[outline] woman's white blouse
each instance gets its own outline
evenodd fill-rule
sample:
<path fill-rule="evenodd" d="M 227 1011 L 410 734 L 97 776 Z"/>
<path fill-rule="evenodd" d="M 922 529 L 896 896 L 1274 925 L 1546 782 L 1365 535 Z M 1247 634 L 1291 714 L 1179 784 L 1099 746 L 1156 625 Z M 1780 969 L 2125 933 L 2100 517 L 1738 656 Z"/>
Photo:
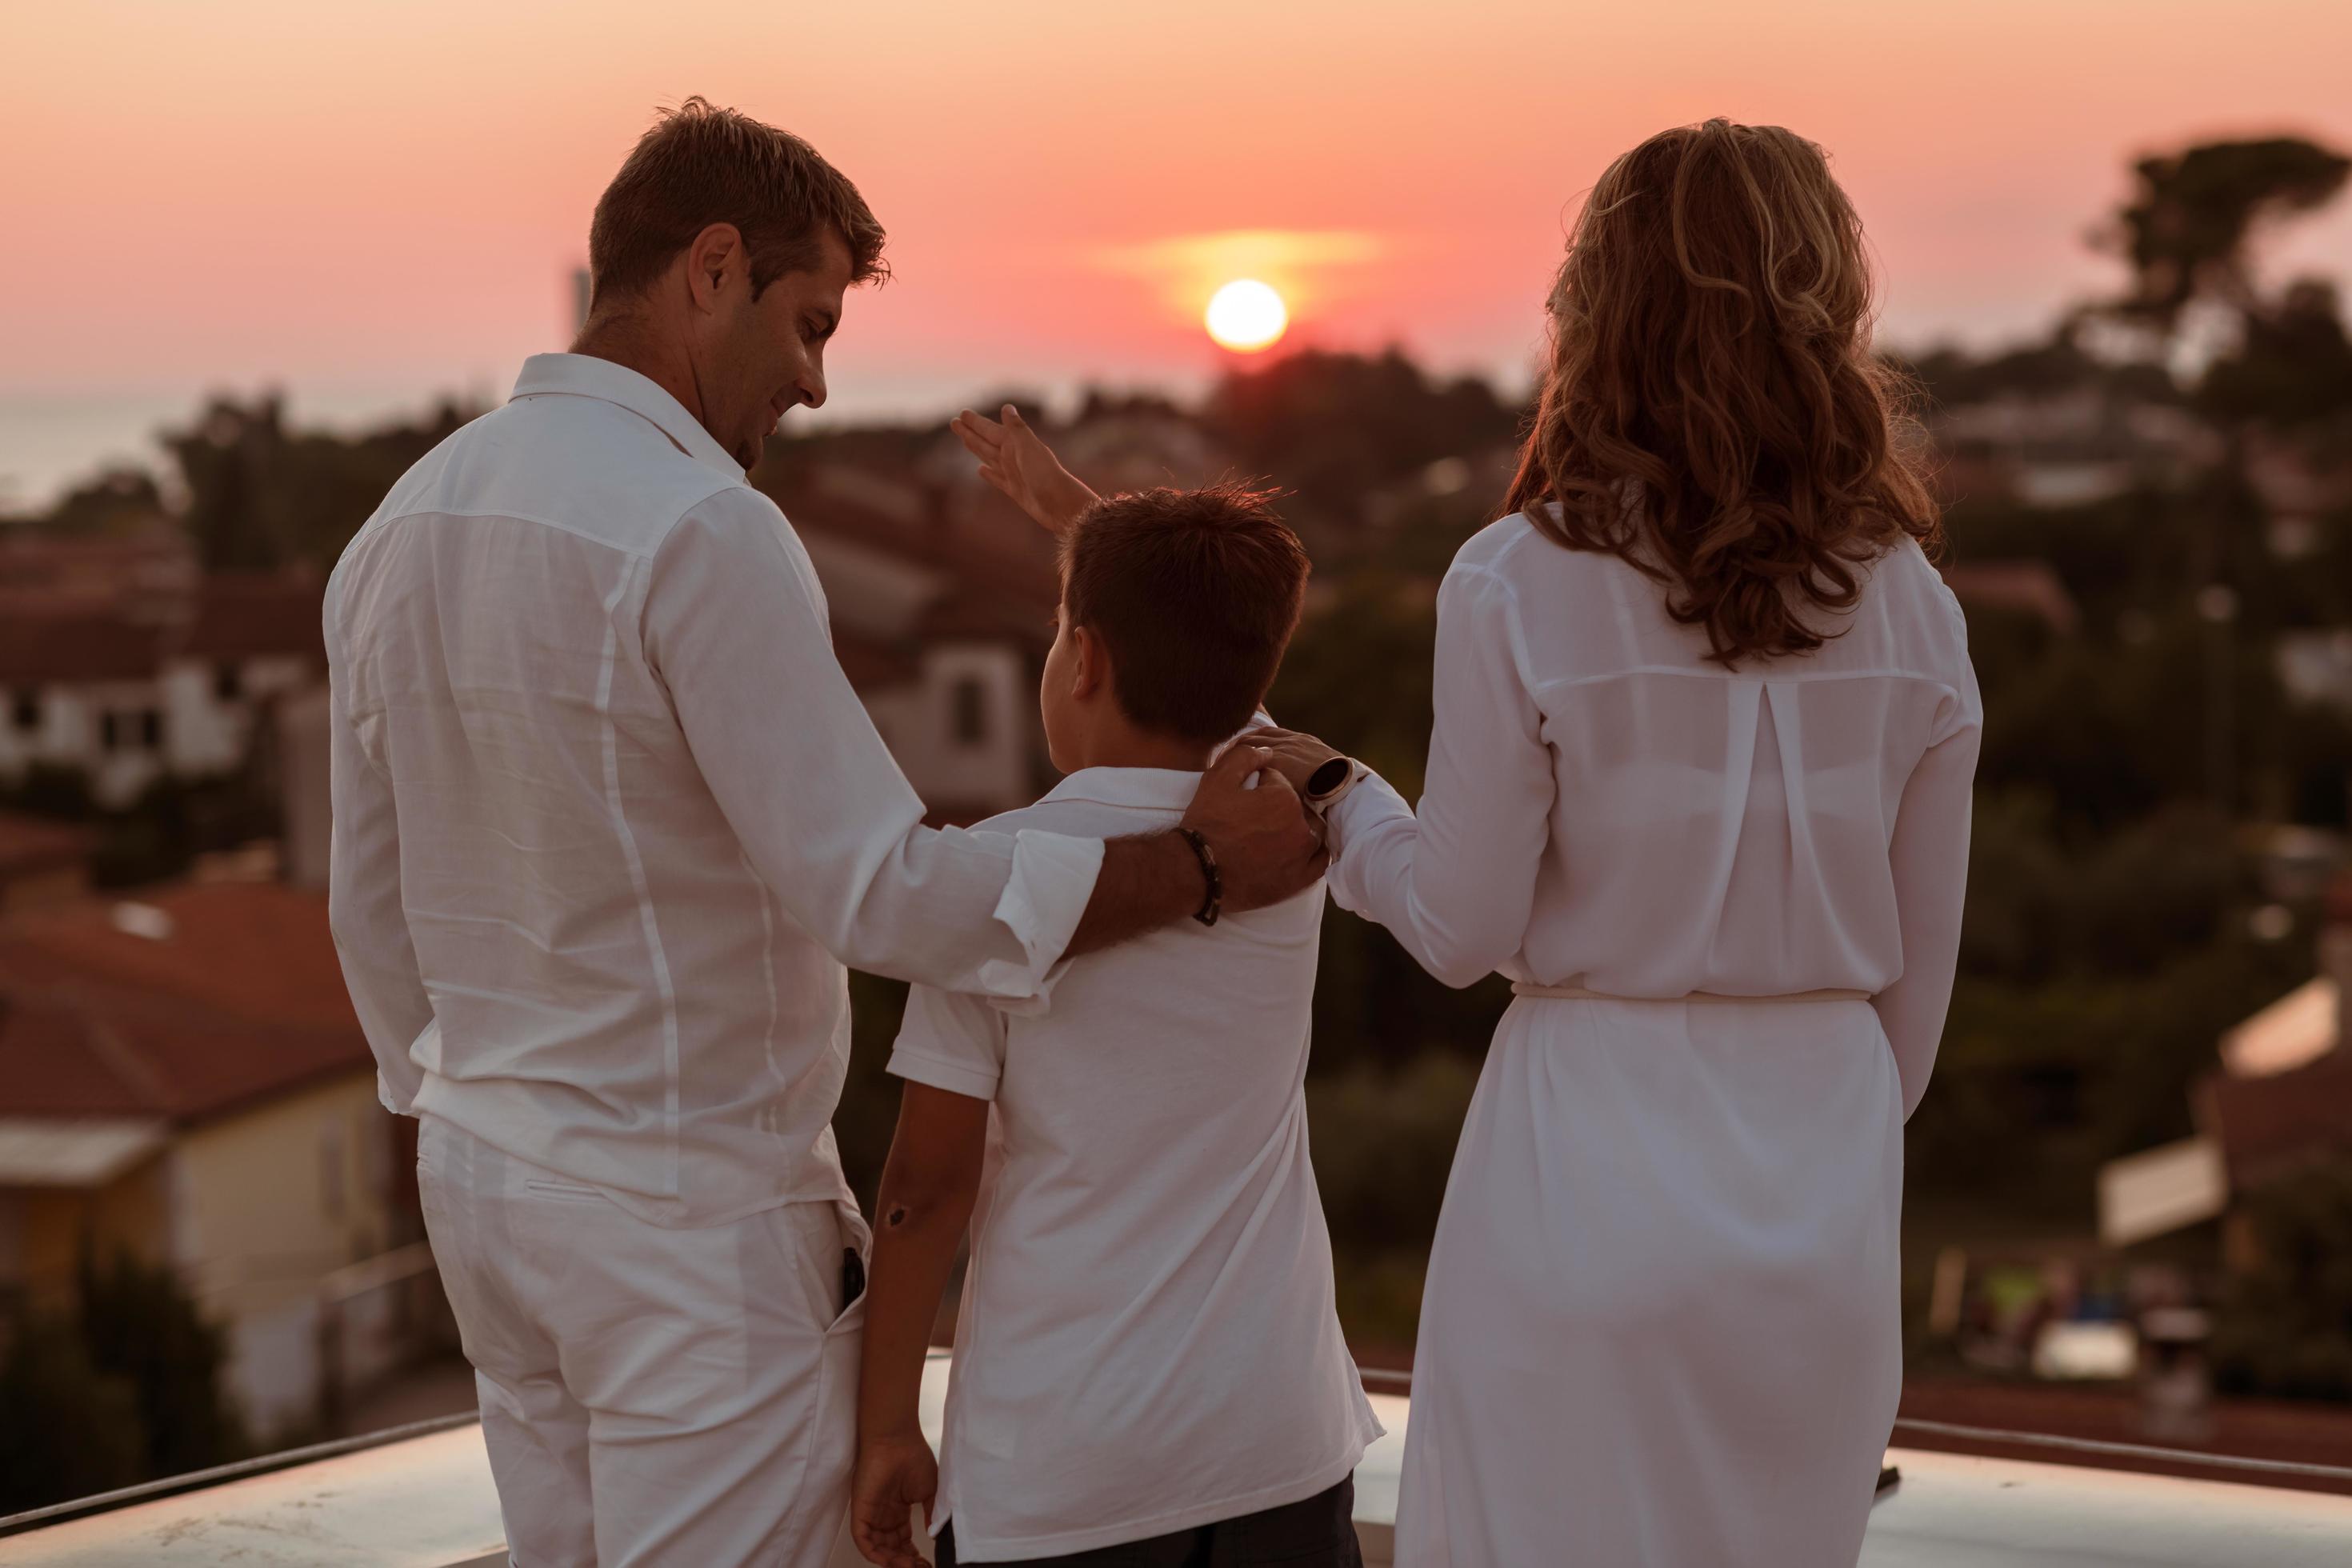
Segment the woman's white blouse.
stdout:
<path fill-rule="evenodd" d="M 1875 563 L 1857 608 L 1820 624 L 1837 634 L 1817 653 L 1726 668 L 1707 660 L 1705 632 L 1668 617 L 1664 587 L 1611 554 L 1564 550 L 1516 514 L 1475 535 L 1458 554 L 1438 594 L 1433 733 L 1418 817 L 1385 784 L 1370 779 L 1334 810 L 1332 889 L 1340 905 L 1383 924 L 1439 979 L 1462 986 L 1496 969 L 1515 979 L 1635 997 L 1777 994 L 1832 988 L 1870 992 L 1897 1061 L 1906 1117 L 1925 1090 L 1951 992 L 1961 917 L 1981 709 L 1958 603 L 1918 548 L 1906 541 Z"/>

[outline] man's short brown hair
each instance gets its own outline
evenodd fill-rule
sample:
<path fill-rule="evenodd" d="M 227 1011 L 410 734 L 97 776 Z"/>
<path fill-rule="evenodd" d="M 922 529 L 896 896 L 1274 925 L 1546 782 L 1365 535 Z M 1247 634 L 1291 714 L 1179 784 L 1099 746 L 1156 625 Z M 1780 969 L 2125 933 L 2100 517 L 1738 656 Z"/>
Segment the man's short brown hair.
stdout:
<path fill-rule="evenodd" d="M 1095 633 L 1110 655 L 1114 697 L 1124 715 L 1141 728 L 1206 744 L 1226 740 L 1248 722 L 1272 684 L 1300 613 L 1310 563 L 1297 537 L 1275 513 L 1269 494 L 1229 483 L 1196 489 L 1155 489 L 1112 497 L 1087 509 L 1066 536 L 1063 547 L 1064 605 L 1072 624 Z"/>
<path fill-rule="evenodd" d="M 589 237 L 593 303 L 639 292 L 650 285 L 698 233 L 714 223 L 732 223 L 740 233 L 750 259 L 754 298 L 784 273 L 815 268 L 826 232 L 839 235 L 851 253 L 855 283 L 886 278 L 883 229 L 853 184 L 803 140 L 697 96 L 661 116 L 639 141 L 596 205 Z"/>

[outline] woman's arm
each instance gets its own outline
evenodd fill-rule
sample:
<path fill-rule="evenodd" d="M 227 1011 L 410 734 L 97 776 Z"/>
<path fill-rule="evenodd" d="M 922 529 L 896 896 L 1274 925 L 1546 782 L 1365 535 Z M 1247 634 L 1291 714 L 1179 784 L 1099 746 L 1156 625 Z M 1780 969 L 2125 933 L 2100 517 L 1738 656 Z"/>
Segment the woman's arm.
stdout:
<path fill-rule="evenodd" d="M 920 1506 L 928 1525 L 938 1482 L 937 1464 L 919 1426 L 919 1398 L 929 1337 L 958 1247 L 970 1220 L 982 1174 L 989 1102 L 909 1080 L 904 1086 L 900 1113 L 880 1189 L 864 1334 L 858 1405 L 858 1449 L 853 1485 L 852 1531 L 858 1549 L 870 1562 L 890 1568 L 921 1568 L 908 1521 L 909 1509 Z"/>
<path fill-rule="evenodd" d="M 1953 700 L 1955 715 L 1944 736 L 1928 748 L 1905 785 L 1889 848 L 1904 970 L 1896 982 L 1872 1000 L 1895 1058 L 1906 1120 L 1920 1104 L 1936 1060 L 1955 982 L 1972 824 L 1972 785 L 1981 739 L 1980 708 L 1971 675 Z"/>
<path fill-rule="evenodd" d="M 1516 606 L 1509 583 L 1484 567 L 1455 565 L 1440 588 L 1433 683 L 1434 718 L 1425 786 L 1417 817 L 1382 780 L 1368 777 L 1331 812 L 1329 888 L 1340 905 L 1385 926 L 1426 970 L 1450 986 L 1470 985 L 1516 952 L 1524 940 L 1555 795 L 1553 761 L 1514 650 Z"/>

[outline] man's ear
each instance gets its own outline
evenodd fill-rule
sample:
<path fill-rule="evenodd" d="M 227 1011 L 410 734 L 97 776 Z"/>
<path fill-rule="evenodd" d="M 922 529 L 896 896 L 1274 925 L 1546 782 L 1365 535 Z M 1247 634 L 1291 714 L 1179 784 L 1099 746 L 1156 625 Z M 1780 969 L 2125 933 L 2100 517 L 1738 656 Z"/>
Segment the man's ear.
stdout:
<path fill-rule="evenodd" d="M 686 255 L 688 283 L 694 307 L 706 313 L 715 310 L 721 297 L 733 286 L 748 285 L 748 256 L 739 229 L 730 223 L 716 223 L 704 227 L 689 244 Z"/>

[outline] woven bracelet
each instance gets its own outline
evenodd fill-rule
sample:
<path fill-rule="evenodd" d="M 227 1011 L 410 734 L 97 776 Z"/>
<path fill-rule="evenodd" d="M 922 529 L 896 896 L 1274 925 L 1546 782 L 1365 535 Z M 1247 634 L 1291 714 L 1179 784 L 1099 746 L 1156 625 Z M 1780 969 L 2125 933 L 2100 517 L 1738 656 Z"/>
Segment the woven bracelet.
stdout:
<path fill-rule="evenodd" d="M 1218 921 L 1222 907 L 1222 878 L 1215 856 L 1204 837 L 1197 829 L 1179 826 L 1175 830 L 1192 848 L 1204 876 L 1206 889 L 1204 900 L 1193 918 L 1204 926 L 1213 926 Z"/>

